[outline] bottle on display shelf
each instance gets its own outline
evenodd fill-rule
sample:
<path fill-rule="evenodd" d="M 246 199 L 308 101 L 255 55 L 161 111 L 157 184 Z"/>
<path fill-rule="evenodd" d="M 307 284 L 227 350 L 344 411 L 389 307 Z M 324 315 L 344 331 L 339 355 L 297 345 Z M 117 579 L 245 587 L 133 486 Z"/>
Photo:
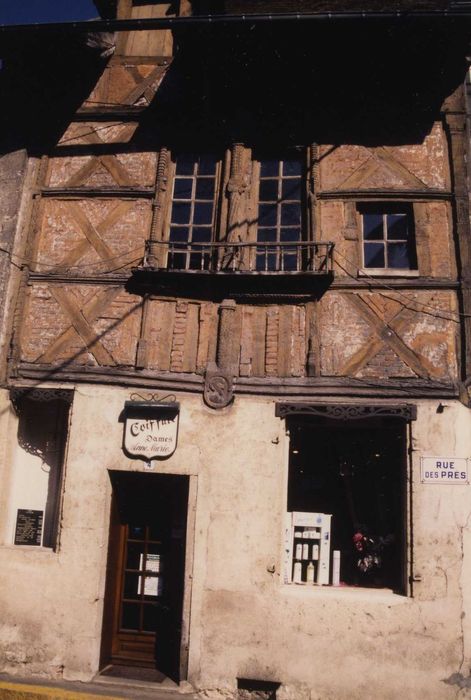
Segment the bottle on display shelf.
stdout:
<path fill-rule="evenodd" d="M 306 574 L 306 582 L 309 584 L 313 584 L 314 582 L 315 571 L 315 567 L 312 561 L 310 561 L 307 567 Z"/>

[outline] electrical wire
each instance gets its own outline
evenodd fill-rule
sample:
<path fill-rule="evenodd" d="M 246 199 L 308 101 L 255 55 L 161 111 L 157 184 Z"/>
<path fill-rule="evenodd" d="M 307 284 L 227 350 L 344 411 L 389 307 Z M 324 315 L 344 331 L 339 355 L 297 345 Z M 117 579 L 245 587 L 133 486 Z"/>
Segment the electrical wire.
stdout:
<path fill-rule="evenodd" d="M 72 141 L 76 141 L 79 139 L 83 139 L 92 134 L 100 131 L 117 127 L 129 125 L 131 123 L 127 121 L 115 121 L 109 120 L 112 122 L 105 125 L 91 129 L 90 131 L 63 139 L 58 142 L 56 148 L 59 148 Z M 97 144 L 87 142 L 83 143 L 76 143 L 75 146 L 101 147 L 106 146 L 119 145 L 122 141 L 113 141 L 109 142 L 103 141 Z M 54 157 L 60 157 L 60 153 L 59 155 L 51 156 Z M 91 154 L 92 158 L 95 154 Z"/>
<path fill-rule="evenodd" d="M 143 256 L 139 256 L 139 257 L 129 260 L 125 263 L 119 266 L 113 268 L 109 268 L 105 270 L 98 270 L 102 274 L 108 274 L 123 269 L 129 268 L 129 266 L 136 264 L 143 260 Z M 67 272 L 72 271 L 80 266 L 70 266 L 69 268 L 65 268 L 61 266 L 61 272 Z M 41 271 L 31 271 L 32 274 L 41 274 Z M 94 263 L 95 265 L 99 265 L 101 263 Z M 85 264 L 80 267 L 87 267 Z"/>
<path fill-rule="evenodd" d="M 442 315 L 447 313 L 434 306 L 417 300 L 403 293 L 402 291 L 388 285 L 384 282 L 378 282 L 378 278 L 372 276 L 362 271 L 362 275 L 375 283 L 375 289 L 385 289 L 392 292 L 397 296 L 404 298 L 408 304 L 411 304 L 412 306 L 406 306 L 409 310 L 454 322 L 459 323 L 461 318 L 471 318 L 471 314 L 462 313 L 458 311 L 454 312 L 450 311 L 450 316 Z M 346 263 L 356 270 L 358 269 L 354 262 L 350 260 L 344 255 L 335 249 L 335 257 L 339 256 L 344 259 Z M 346 269 L 336 260 L 337 264 L 343 272 L 352 279 L 358 281 L 357 277 Z M 420 306 L 424 309 L 430 309 L 434 312 L 419 310 L 413 306 Z M 391 298 L 381 295 L 385 298 Z M 394 301 L 398 301 L 395 297 Z"/>
<path fill-rule="evenodd" d="M 18 269 L 22 269 L 26 266 L 30 265 L 38 265 L 49 268 L 50 271 L 59 270 L 61 271 L 73 269 L 79 269 L 105 265 L 105 264 L 114 260 L 118 260 L 137 251 L 141 251 L 143 247 L 142 245 L 128 250 L 118 255 L 113 256 L 105 260 L 98 261 L 73 265 L 67 267 L 62 264 L 56 264 L 44 263 L 37 260 L 34 260 L 11 253 L 6 249 L 0 246 L 0 251 L 8 255 L 12 264 Z M 142 255 L 132 259 L 125 264 L 115 268 L 105 271 L 110 272 L 123 268 L 140 260 L 144 257 L 144 253 Z M 13 259 L 13 257 L 20 261 L 18 265 Z"/>
<path fill-rule="evenodd" d="M 411 297 L 384 282 L 379 282 L 377 278 L 363 272 L 364 277 L 375 283 L 374 290 L 386 290 L 394 293 L 393 301 L 398 301 L 398 296 L 405 300 L 404 306 L 409 310 L 456 323 L 459 323 L 461 318 L 471 318 L 471 315 L 457 311 L 448 313 L 430 304 L 425 303 Z M 12 265 L 21 270 L 27 265 L 39 265 L 47 268 L 52 272 L 56 270 L 65 271 L 102 266 L 108 262 L 120 259 L 142 249 L 141 245 L 105 260 L 85 263 L 64 267 L 64 264 L 55 264 L 42 262 L 17 255 L 0 246 L 0 251 L 8 256 Z M 122 269 L 143 259 L 143 255 L 132 259 L 123 265 L 100 272 L 104 274 Z M 357 270 L 356 264 L 337 250 L 335 250 L 335 257 L 341 257 L 348 265 Z M 337 259 L 336 265 L 351 279 L 358 281 L 357 277 L 346 269 Z M 392 299 L 382 294 L 383 298 Z M 19 260 L 17 264 L 13 259 Z"/>

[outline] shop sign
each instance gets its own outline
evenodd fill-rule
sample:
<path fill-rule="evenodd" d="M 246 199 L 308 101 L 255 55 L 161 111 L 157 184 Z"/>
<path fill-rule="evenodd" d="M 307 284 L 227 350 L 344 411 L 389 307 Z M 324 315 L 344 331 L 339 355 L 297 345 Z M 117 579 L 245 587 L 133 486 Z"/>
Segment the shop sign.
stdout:
<path fill-rule="evenodd" d="M 179 417 L 179 403 L 166 403 L 140 402 L 126 401 L 125 406 L 125 418 L 123 448 L 129 457 L 142 459 L 148 461 L 155 459 L 164 459 L 170 457 L 175 451 L 177 444 Z"/>
<path fill-rule="evenodd" d="M 421 479 L 422 483 L 431 484 L 456 484 L 461 485 L 469 483 L 468 472 L 468 458 L 440 457 L 421 457 Z"/>

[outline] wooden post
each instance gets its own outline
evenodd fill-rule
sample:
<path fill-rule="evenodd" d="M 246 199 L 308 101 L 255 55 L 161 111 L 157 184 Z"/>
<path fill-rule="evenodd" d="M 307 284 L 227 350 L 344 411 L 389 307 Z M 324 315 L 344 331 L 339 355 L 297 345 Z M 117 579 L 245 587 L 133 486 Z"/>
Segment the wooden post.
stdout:
<path fill-rule="evenodd" d="M 318 144 L 312 143 L 309 149 L 308 195 L 309 213 L 309 228 L 308 235 L 310 241 L 317 241 L 317 218 L 318 214 L 317 207 L 317 192 L 319 184 L 319 149 Z"/>
<path fill-rule="evenodd" d="M 146 261 L 148 267 L 159 267 L 162 263 L 162 246 L 158 244 L 162 241 L 163 233 L 163 214 L 165 203 L 168 179 L 167 175 L 169 159 L 169 152 L 166 148 L 162 148 L 159 155 L 159 159 L 157 168 L 155 192 L 153 204 L 153 210 L 150 234 L 148 241 L 148 249 Z"/>
<path fill-rule="evenodd" d="M 308 354 L 307 352 L 306 372 L 308 377 L 320 376 L 320 348 L 318 324 L 318 309 L 317 302 L 310 302 L 306 304 L 306 320 L 307 342 Z"/>
<path fill-rule="evenodd" d="M 463 347 L 462 376 L 467 387 L 471 382 L 471 249 L 470 228 L 466 162 L 467 143 L 466 120 L 463 102 L 463 86 L 445 103 L 445 118 L 450 151 L 452 182 L 454 198 L 454 221 L 459 254 L 459 266 L 462 320 L 463 338 L 462 343 Z M 469 406 L 469 392 L 466 401 Z"/>
<path fill-rule="evenodd" d="M 232 151 L 230 177 L 227 187 L 228 198 L 229 202 L 228 208 L 227 239 L 230 242 L 247 242 L 248 233 L 247 199 L 249 190 L 250 178 L 250 152 L 241 142 L 233 145 Z M 246 266 L 242 255 L 238 262 L 237 267 L 242 268 Z"/>
<path fill-rule="evenodd" d="M 235 331 L 235 314 L 237 306 L 235 301 L 231 299 L 224 299 L 220 306 L 219 313 L 218 343 L 217 348 L 217 366 L 223 370 L 234 373 L 234 369 L 236 360 L 235 355 L 236 336 Z"/>
<path fill-rule="evenodd" d="M 227 406 L 233 401 L 233 381 L 236 368 L 237 354 L 236 354 L 240 336 L 237 332 L 237 306 L 235 301 L 227 298 L 220 304 L 219 314 L 218 339 L 216 357 L 216 363 L 208 362 L 205 375 L 204 398 L 206 404 L 212 408 L 219 409 Z"/>

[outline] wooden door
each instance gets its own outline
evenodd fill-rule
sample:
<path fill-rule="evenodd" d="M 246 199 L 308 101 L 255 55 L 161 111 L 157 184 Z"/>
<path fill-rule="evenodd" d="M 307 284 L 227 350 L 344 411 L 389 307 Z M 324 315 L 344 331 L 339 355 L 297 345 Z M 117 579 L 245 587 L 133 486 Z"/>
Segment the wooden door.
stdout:
<path fill-rule="evenodd" d="M 188 478 L 169 475 L 153 475 L 125 472 L 114 472 L 111 476 L 113 487 L 113 497 L 103 635 L 103 663 L 108 664 L 156 668 L 166 675 L 178 680 L 183 592 L 186 514 L 188 493 Z"/>

